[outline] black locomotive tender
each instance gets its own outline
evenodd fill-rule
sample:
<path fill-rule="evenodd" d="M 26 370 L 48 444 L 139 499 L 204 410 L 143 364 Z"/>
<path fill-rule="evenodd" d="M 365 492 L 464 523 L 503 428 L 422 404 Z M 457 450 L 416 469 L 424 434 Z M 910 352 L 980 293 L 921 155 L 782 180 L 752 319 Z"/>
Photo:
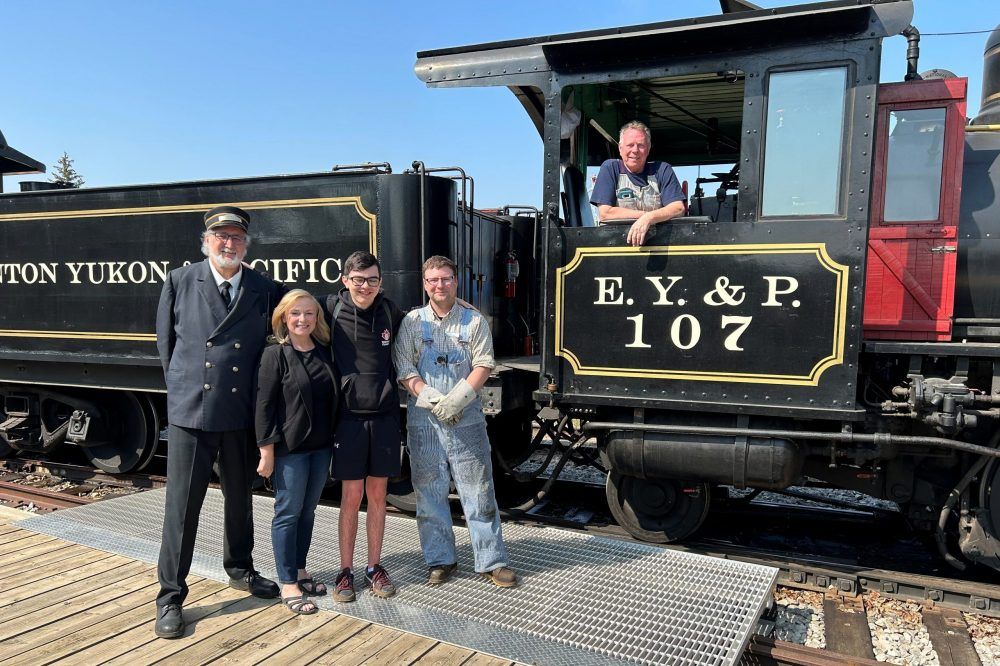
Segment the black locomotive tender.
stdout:
<path fill-rule="evenodd" d="M 453 254 L 461 265 L 463 296 L 490 316 L 502 364 L 486 389 L 498 468 L 508 470 L 542 441 L 530 426 L 555 435 L 562 460 L 585 457 L 580 444 L 595 437 L 608 474 L 607 497 L 617 521 L 638 538 L 662 542 L 684 539 L 700 526 L 720 485 L 772 490 L 809 482 L 856 490 L 897 502 L 912 522 L 935 533 L 943 557 L 960 569 L 970 562 L 1000 569 L 1000 297 L 995 277 L 1000 235 L 1000 28 L 988 39 L 981 112 L 966 124 L 966 80 L 943 70 L 917 74 L 918 37 L 909 0 L 836 1 L 763 10 L 741 0 L 723 0 L 719 16 L 422 52 L 414 69 L 430 87 L 507 86 L 521 103 L 544 141 L 544 205 L 540 214 L 526 207 L 487 214 L 474 210 L 472 181 L 459 169 L 430 170 L 420 163 L 403 175 L 375 166 L 325 174 L 121 188 L 12 194 L 0 197 L 2 243 L 0 361 L 3 447 L 47 452 L 62 443 L 78 445 L 104 470 L 141 469 L 154 453 L 162 420 L 162 379 L 153 343 L 153 315 L 164 272 L 198 256 L 200 210 L 232 202 L 255 213 L 254 264 L 287 283 L 321 293 L 336 289 L 341 258 L 355 248 L 370 247 L 384 262 L 387 290 L 406 307 L 422 303 L 418 266 L 429 253 Z M 642 248 L 627 247 L 622 226 L 593 226 L 583 174 L 615 154 L 615 128 L 635 117 L 652 127 L 654 158 L 712 169 L 689 197 L 690 216 L 660 226 Z M 905 81 L 880 84 L 881 42 L 898 34 L 908 41 Z M 407 504 L 405 482 L 394 499 Z"/>

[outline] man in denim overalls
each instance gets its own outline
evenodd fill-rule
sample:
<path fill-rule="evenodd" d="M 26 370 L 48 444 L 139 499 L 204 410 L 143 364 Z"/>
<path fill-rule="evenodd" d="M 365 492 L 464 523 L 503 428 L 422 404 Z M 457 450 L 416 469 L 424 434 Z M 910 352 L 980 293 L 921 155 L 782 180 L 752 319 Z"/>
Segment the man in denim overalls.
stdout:
<path fill-rule="evenodd" d="M 410 393 L 407 408 L 407 446 L 410 458 L 411 474 L 417 502 L 417 521 L 422 551 L 429 570 L 429 584 L 442 584 L 457 568 L 456 548 L 448 499 L 449 476 L 453 477 L 470 534 L 476 571 L 501 588 L 517 585 L 517 575 L 508 567 L 509 559 L 503 539 L 493 483 L 490 445 L 478 393 L 495 367 L 489 324 L 477 310 L 457 299 L 457 266 L 447 257 L 433 256 L 424 263 L 422 273 L 429 304 L 407 314 L 401 325 L 393 351 L 399 380 Z"/>

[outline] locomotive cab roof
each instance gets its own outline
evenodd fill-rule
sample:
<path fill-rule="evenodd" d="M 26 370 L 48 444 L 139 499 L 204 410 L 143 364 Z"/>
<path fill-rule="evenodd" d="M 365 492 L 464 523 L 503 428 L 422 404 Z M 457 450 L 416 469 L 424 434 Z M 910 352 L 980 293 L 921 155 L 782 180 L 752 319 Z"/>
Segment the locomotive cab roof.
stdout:
<path fill-rule="evenodd" d="M 507 86 L 522 104 L 540 135 L 544 136 L 546 108 L 555 90 L 562 91 L 562 109 L 575 108 L 583 113 L 583 128 L 573 161 L 581 168 L 598 165 L 614 152 L 612 143 L 622 123 L 638 118 L 651 127 L 655 155 L 675 165 L 735 163 L 738 159 L 745 100 L 745 78 L 756 75 L 741 56 L 796 49 L 798 62 L 832 60 L 826 45 L 875 40 L 901 32 L 912 20 L 913 8 L 910 0 L 839 0 L 767 9 L 738 10 L 718 15 L 424 51 L 418 54 L 414 73 L 430 87 Z"/>

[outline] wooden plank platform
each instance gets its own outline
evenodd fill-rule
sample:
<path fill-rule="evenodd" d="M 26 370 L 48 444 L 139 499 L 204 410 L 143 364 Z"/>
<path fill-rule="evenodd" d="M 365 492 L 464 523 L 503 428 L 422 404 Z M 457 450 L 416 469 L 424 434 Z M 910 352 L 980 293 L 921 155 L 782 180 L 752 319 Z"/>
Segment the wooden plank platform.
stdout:
<path fill-rule="evenodd" d="M 155 597 L 158 588 L 155 566 L 18 528 L 12 521 L 20 516 L 5 511 L 0 516 L 0 666 L 19 664 L 242 664 L 467 664 L 471 666 L 509 666 L 512 662 L 362 620 L 322 610 L 311 616 L 295 616 L 274 600 L 258 600 L 218 582 L 190 576 L 190 590 L 184 612 L 188 628 L 184 637 L 170 641 L 154 637 Z"/>

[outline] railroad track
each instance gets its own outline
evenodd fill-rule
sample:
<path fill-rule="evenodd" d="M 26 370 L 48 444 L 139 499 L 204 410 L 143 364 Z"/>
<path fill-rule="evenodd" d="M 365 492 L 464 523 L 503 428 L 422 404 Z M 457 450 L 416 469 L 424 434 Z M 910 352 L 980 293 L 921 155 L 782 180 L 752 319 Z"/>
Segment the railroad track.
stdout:
<path fill-rule="evenodd" d="M 123 490 L 128 492 L 164 486 L 166 478 L 147 475 L 125 475 L 121 477 L 105 474 L 85 466 L 27 459 L 0 460 L 0 501 L 9 508 L 26 509 L 41 513 L 88 504 L 108 496 L 120 495 Z"/>
<path fill-rule="evenodd" d="M 61 491 L 52 491 L 27 485 L 0 480 L 0 501 L 10 508 L 21 509 L 31 508 L 41 513 L 78 506 L 91 503 L 93 499 L 74 495 Z"/>
<path fill-rule="evenodd" d="M 163 476 L 148 474 L 125 474 L 117 475 L 105 473 L 89 466 L 45 460 L 25 458 L 14 458 L 0 461 L 0 472 L 46 475 L 80 483 L 98 484 L 139 489 L 151 489 L 165 487 L 167 479 Z"/>

